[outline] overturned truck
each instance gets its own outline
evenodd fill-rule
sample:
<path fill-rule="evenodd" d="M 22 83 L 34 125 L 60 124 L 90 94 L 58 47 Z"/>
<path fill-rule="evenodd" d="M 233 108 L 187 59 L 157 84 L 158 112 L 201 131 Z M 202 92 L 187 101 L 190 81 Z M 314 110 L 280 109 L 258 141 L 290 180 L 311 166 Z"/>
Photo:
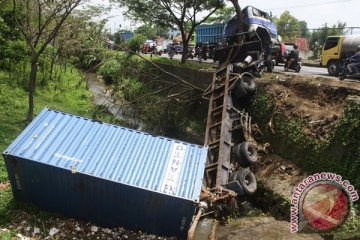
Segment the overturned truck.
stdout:
<path fill-rule="evenodd" d="M 272 22 L 268 14 L 248 5 L 242 12 L 243 17 L 244 31 L 239 31 L 239 20 L 236 16 L 229 21 L 225 27 L 223 40 L 216 49 L 215 60 L 219 61 L 219 65 L 211 85 L 204 94 L 209 100 L 207 123 L 204 144 L 209 147 L 209 151 L 205 171 L 204 182 L 206 186 L 203 190 L 199 212 L 203 212 L 209 207 L 227 203 L 229 199 L 245 194 L 253 194 L 257 189 L 256 179 L 249 167 L 258 161 L 257 145 L 252 136 L 252 125 L 251 118 L 245 110 L 239 110 L 242 106 L 241 101 L 255 90 L 255 82 L 253 74 L 259 71 L 264 61 L 271 60 L 271 52 L 278 43 L 276 27 Z M 200 214 L 198 214 L 189 231 L 188 239 L 192 239 Z"/>
<path fill-rule="evenodd" d="M 210 86 L 204 95 L 209 99 L 209 103 L 207 123 L 205 139 L 205 145 L 209 146 L 209 154 L 205 172 L 205 182 L 207 187 L 211 190 L 227 189 L 239 194 L 245 193 L 250 194 L 254 193 L 256 189 L 256 180 L 253 173 L 247 168 L 256 162 L 258 157 L 256 144 L 254 140 L 251 136 L 251 118 L 244 110 L 240 110 L 242 99 L 255 90 L 255 82 L 253 74 L 259 67 L 259 63 L 265 61 L 267 56 L 278 42 L 276 27 L 267 13 L 251 6 L 242 9 L 243 31 L 240 31 L 240 22 L 238 16 L 233 17 L 226 25 L 224 29 L 224 35 L 222 43 L 216 49 L 216 56 L 219 63 L 219 67 Z M 233 134 L 239 132 L 240 130 L 241 134 Z"/>
<path fill-rule="evenodd" d="M 255 72 L 262 66 L 267 66 L 272 67 L 272 55 L 280 51 L 280 43 L 276 25 L 271 21 L 271 17 L 266 13 L 252 6 L 247 6 L 242 11 L 242 20 L 243 28 L 241 32 L 239 17 L 235 16 L 225 25 L 223 37 L 216 48 L 214 61 L 219 61 L 219 65 L 233 64 L 237 69 L 234 71 L 241 72 Z"/>

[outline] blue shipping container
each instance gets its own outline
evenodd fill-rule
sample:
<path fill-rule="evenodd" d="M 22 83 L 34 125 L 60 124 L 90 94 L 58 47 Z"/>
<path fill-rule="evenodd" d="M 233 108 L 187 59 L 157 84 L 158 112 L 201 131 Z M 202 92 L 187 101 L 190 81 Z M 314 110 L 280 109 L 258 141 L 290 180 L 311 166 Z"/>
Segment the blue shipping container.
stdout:
<path fill-rule="evenodd" d="M 109 227 L 122 226 L 128 228 L 166 236 L 186 236 L 193 215 L 200 196 L 202 181 L 208 149 L 203 147 L 182 142 L 96 121 L 46 108 L 42 111 L 3 153 L 15 199 L 33 203 L 47 210 L 62 213 L 68 216 L 93 222 L 100 225 Z"/>
<path fill-rule="evenodd" d="M 206 43 L 204 42 L 210 43 L 214 43 L 221 42 L 222 37 L 225 24 L 223 23 L 219 23 L 217 24 L 202 24 L 196 27 L 196 31 L 195 29 L 196 35 L 196 43 Z"/>
<path fill-rule="evenodd" d="M 121 39 L 123 42 L 127 42 L 128 41 L 134 37 L 134 33 L 133 33 L 129 31 L 124 31 L 120 33 Z"/>

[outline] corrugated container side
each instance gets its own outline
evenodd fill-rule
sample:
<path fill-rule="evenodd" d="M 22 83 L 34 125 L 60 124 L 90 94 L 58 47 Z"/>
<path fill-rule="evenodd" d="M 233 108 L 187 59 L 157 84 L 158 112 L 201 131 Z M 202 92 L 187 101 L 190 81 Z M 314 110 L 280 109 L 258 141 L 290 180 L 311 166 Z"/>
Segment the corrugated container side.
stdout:
<path fill-rule="evenodd" d="M 222 23 L 217 23 L 215 24 L 210 24 L 212 25 L 207 24 L 203 24 L 196 27 L 196 42 L 198 43 L 205 42 L 212 43 L 217 42 L 221 42 L 221 39 L 223 35 L 224 27 L 225 25 Z"/>
<path fill-rule="evenodd" d="M 15 199 L 22 201 L 27 201 L 39 206 L 46 210 L 54 212 L 59 212 L 67 216 L 92 222 L 107 227 L 115 227 L 120 226 L 136 230 L 141 230 L 146 232 L 168 236 L 176 235 L 185 237 L 188 229 L 191 223 L 191 217 L 194 213 L 195 209 L 195 203 L 191 201 L 137 188 L 97 178 L 82 174 L 73 174 L 67 170 L 55 168 L 47 165 L 23 159 L 5 155 L 6 166 L 8 170 L 13 192 Z"/>
<path fill-rule="evenodd" d="M 14 196 L 18 200 L 31 202 L 45 209 L 110 227 L 121 226 L 128 228 L 166 236 L 185 236 L 190 225 L 201 190 L 203 176 L 207 154 L 207 148 L 181 142 L 103 123 L 45 108 L 38 116 L 3 153 Z"/>
<path fill-rule="evenodd" d="M 196 33 L 197 43 L 205 42 L 212 43 L 216 42 L 220 42 L 223 35 L 223 32 L 225 24 L 223 23 L 217 23 L 219 24 L 214 24 L 208 25 L 210 24 L 205 24 L 199 25 L 196 29 Z"/>

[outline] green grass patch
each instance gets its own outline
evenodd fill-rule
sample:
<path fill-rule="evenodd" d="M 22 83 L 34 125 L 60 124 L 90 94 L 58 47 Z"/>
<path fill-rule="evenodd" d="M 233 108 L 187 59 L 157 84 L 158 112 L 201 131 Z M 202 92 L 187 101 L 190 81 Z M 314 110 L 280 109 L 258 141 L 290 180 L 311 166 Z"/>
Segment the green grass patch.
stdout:
<path fill-rule="evenodd" d="M 64 70 L 60 78 L 53 82 L 49 82 L 46 87 L 37 87 L 35 98 L 35 116 L 45 107 L 48 107 L 62 111 L 92 118 L 94 111 L 94 107 L 92 103 L 92 93 L 87 89 L 86 82 L 82 74 L 75 69 L 68 68 L 66 72 Z M 28 124 L 26 120 L 28 108 L 28 92 L 21 87 L 17 87 L 15 83 L 10 79 L 8 74 L 4 72 L 0 72 L 0 151 L 3 152 L 9 145 L 21 132 Z M 16 204 L 12 198 L 12 194 L 10 188 L 5 190 L 0 190 L 0 226 L 9 220 L 12 210 L 16 208 Z M 0 159 L 0 182 L 7 181 L 8 178 L 3 157 L 1 154 Z M 100 120 L 108 120 L 111 116 L 107 116 Z"/>

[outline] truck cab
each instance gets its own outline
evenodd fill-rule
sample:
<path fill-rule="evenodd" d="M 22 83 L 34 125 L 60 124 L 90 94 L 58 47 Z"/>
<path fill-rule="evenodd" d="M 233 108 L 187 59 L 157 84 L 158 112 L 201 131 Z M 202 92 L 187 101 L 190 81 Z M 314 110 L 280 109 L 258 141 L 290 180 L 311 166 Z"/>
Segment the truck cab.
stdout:
<path fill-rule="evenodd" d="M 253 33 L 249 38 L 255 37 L 255 31 L 259 34 L 265 44 L 271 44 L 275 42 L 278 43 L 278 36 L 277 29 L 275 23 L 273 23 L 269 14 L 256 8 L 252 6 L 247 6 L 242 10 L 244 27 L 244 32 L 248 32 Z M 237 26 L 240 23 L 235 15 L 226 25 L 224 29 L 224 37 L 232 36 L 236 34 Z"/>
<path fill-rule="evenodd" d="M 248 66 L 255 66 L 266 59 L 268 65 L 269 58 L 274 50 L 281 51 L 281 45 L 278 37 L 276 25 L 273 23 L 270 17 L 267 13 L 252 6 L 247 6 L 242 11 L 243 29 L 240 33 L 238 27 L 240 23 L 239 19 L 235 15 L 225 26 L 221 45 L 216 48 L 214 60 L 218 60 L 220 65 L 226 63 L 241 63 L 246 59 L 250 59 L 252 64 L 248 64 Z"/>
<path fill-rule="evenodd" d="M 321 65 L 327 67 L 329 75 L 334 76 L 338 75 L 340 65 L 341 53 L 341 49 L 342 43 L 344 39 L 344 36 L 329 36 L 326 40 L 324 45 L 322 49 L 321 60 Z"/>
<path fill-rule="evenodd" d="M 348 35 L 344 36 L 328 36 L 326 40 L 322 49 L 321 59 L 321 65 L 328 68 L 329 75 L 337 76 L 339 72 L 339 68 L 343 59 L 349 57 L 354 54 L 357 50 L 357 48 L 360 44 L 360 35 Z"/>

